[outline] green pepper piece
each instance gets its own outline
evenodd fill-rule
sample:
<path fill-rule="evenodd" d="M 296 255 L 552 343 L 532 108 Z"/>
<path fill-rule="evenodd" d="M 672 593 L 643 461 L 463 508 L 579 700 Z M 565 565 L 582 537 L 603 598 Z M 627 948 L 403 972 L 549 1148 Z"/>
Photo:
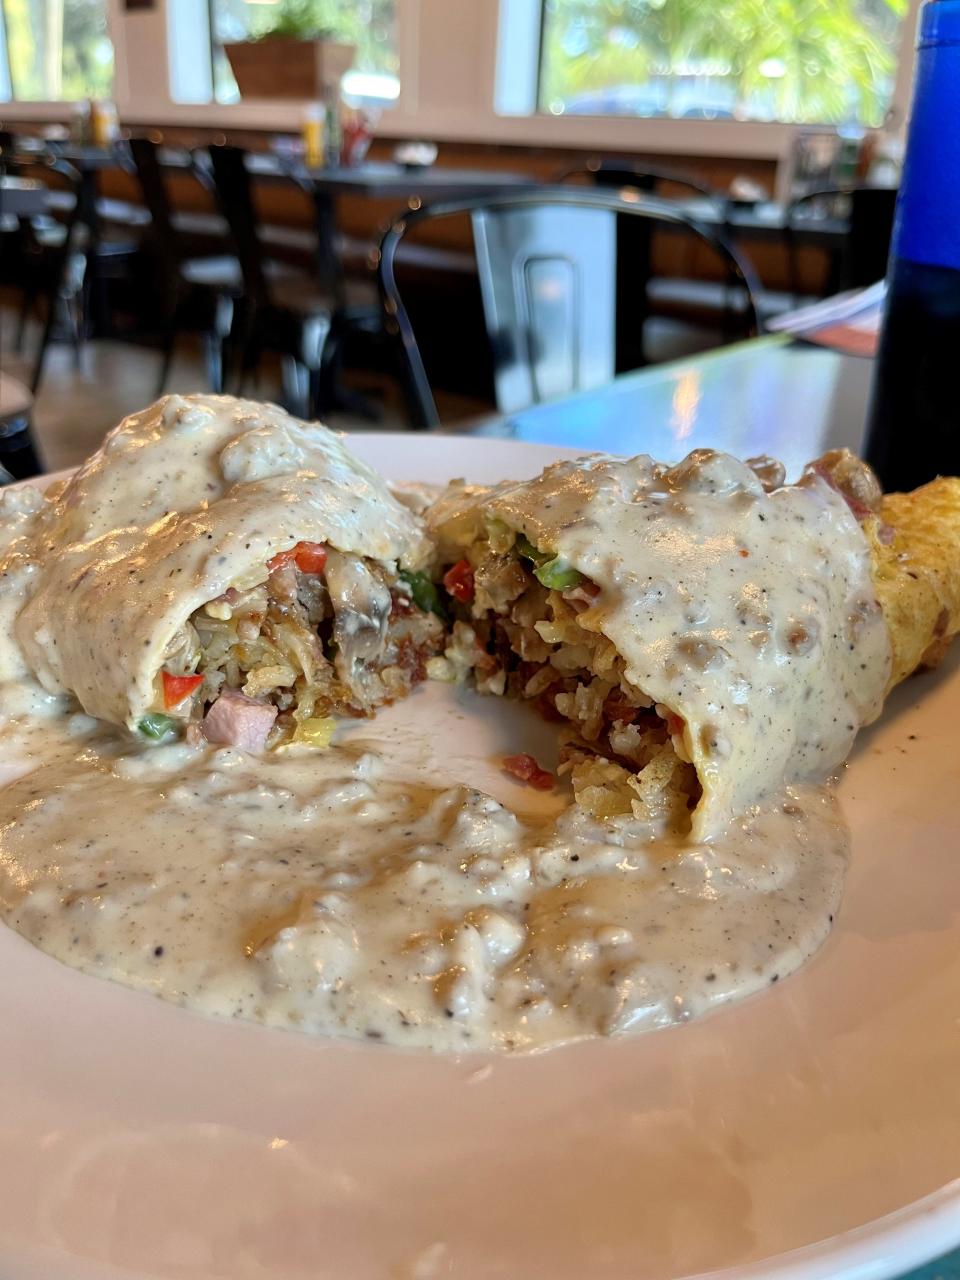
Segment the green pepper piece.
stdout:
<path fill-rule="evenodd" d="M 561 591 L 576 587 L 583 579 L 583 575 L 561 558 L 557 556 L 538 565 L 534 570 L 534 575 L 543 585 L 549 589 Z"/>
<path fill-rule="evenodd" d="M 540 565 L 552 558 L 550 552 L 542 552 L 535 547 L 527 538 L 524 534 L 520 533 L 517 536 L 515 545 L 520 555 L 538 565 Z"/>
<path fill-rule="evenodd" d="M 153 741 L 159 742 L 165 740 L 175 728 L 177 722 L 174 718 L 161 713 L 151 712 L 141 718 L 137 725 L 138 731 L 145 737 Z"/>
<path fill-rule="evenodd" d="M 436 586 L 431 580 L 428 575 L 422 572 L 412 572 L 400 568 L 399 576 L 409 586 L 411 595 L 414 602 L 422 611 L 432 613 L 442 619 L 446 619 L 446 613 Z"/>

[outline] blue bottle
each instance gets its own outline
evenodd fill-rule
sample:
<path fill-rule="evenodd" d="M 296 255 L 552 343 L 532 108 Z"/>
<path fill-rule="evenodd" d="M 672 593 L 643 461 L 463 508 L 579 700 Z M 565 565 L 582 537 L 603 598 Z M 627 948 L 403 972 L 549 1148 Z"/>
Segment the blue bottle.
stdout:
<path fill-rule="evenodd" d="M 921 10 L 913 102 L 887 277 L 888 294 L 873 382 L 865 456 L 877 472 L 886 490 L 908 490 L 941 474 L 960 475 L 960 0 L 928 0 Z"/>

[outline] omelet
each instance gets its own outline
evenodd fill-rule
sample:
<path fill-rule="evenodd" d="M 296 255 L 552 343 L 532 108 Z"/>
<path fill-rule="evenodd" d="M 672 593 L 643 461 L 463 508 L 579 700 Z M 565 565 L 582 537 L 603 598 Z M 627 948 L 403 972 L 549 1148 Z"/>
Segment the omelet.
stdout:
<path fill-rule="evenodd" d="M 864 526 L 870 543 L 873 581 L 891 639 L 892 661 L 888 690 L 919 668 L 937 665 L 960 626 L 960 477 L 941 477 L 912 492 L 883 495 L 877 515 Z"/>
<path fill-rule="evenodd" d="M 484 489 L 454 484 L 427 515 L 428 527 L 438 542 L 444 582 L 456 618 L 445 657 L 458 672 L 471 671 L 480 691 L 524 698 L 562 726 L 561 772 L 569 772 L 578 803 L 597 818 L 667 819 L 705 839 L 789 784 L 825 778 L 847 757 L 858 729 L 879 716 L 886 693 L 919 666 L 936 662 L 960 624 L 960 480 L 939 480 L 913 494 L 884 496 L 870 468 L 846 451 L 834 451 L 811 463 L 797 484 L 786 485 L 782 466 L 766 457 L 743 462 L 713 450 L 697 450 L 675 466 L 599 455 L 554 465 L 532 480 Z M 535 786 L 550 781 L 530 758 L 518 758 L 513 770 Z"/>

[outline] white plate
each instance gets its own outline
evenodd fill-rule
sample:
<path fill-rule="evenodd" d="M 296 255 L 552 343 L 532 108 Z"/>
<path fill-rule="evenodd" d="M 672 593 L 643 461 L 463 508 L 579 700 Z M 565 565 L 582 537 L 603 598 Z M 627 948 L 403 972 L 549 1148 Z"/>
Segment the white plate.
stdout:
<path fill-rule="evenodd" d="M 0 1275 L 5 1280 L 102 1280 L 144 1276 L 184 1280 L 346 1280 L 448 1277 L 574 1280 L 629 1276 L 641 1280 L 693 1276 L 881 1280 L 960 1242 L 960 783 L 955 728 L 960 709 L 957 656 L 939 673 L 916 678 L 896 694 L 880 726 L 862 736 L 841 792 L 854 833 L 854 858 L 842 912 L 829 943 L 800 973 L 762 995 L 683 1028 L 513 1058 L 431 1056 L 210 1021 L 60 966 L 0 927 Z M 354 447 L 393 478 L 491 478 L 535 472 L 556 449 L 434 437 L 359 436 Z M 435 724 L 445 704 L 430 690 L 394 713 Z M 458 748 L 483 754 L 497 728 L 485 715 Z"/>

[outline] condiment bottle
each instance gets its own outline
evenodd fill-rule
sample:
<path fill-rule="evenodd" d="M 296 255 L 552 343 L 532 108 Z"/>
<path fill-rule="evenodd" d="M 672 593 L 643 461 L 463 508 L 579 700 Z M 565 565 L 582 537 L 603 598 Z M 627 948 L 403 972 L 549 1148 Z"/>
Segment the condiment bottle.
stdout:
<path fill-rule="evenodd" d="M 865 454 L 887 490 L 908 490 L 941 474 L 960 475 L 960 125 L 960 0 L 928 0 L 921 10 L 914 94 L 887 277 L 887 298 L 874 375 Z"/>
<path fill-rule="evenodd" d="M 320 167 L 324 161 L 325 109 L 322 103 L 312 103 L 307 106 L 302 119 L 301 129 L 304 163 L 309 167 Z"/>

